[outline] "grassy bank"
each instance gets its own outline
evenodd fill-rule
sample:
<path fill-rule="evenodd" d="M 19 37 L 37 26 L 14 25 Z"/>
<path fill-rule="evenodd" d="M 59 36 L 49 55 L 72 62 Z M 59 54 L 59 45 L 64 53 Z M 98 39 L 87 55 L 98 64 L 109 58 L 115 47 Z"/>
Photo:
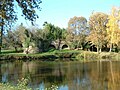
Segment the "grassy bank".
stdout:
<path fill-rule="evenodd" d="M 56 50 L 47 52 L 35 54 L 29 54 L 17 53 L 13 51 L 9 52 L 11 51 L 3 51 L 1 55 L 0 53 L 0 60 L 41 60 L 39 59 L 44 60 L 48 60 L 63 59 L 67 59 L 65 58 L 76 60 L 99 60 L 103 59 L 107 60 L 105 59 L 114 60 L 120 60 L 120 54 L 118 53 L 110 52 L 112 53 L 108 52 L 102 52 L 100 53 L 87 51 L 77 50 Z"/>
<path fill-rule="evenodd" d="M 81 60 L 89 60 L 87 61 L 92 60 L 120 60 L 120 53 L 110 52 L 100 52 L 102 53 L 95 52 L 83 51 L 83 52 L 77 55 L 76 58 L 76 59 Z"/>
<path fill-rule="evenodd" d="M 7 51 L 3 51 L 1 55 L 0 53 L 0 60 L 39 60 L 40 59 L 49 60 L 47 59 L 52 60 L 56 59 L 71 58 L 75 58 L 75 56 L 79 54 L 81 51 L 71 50 L 53 50 L 55 51 L 51 51 L 42 53 L 34 54 L 30 54 L 16 53 L 13 51 L 10 52 L 10 50 L 7 54 Z"/>

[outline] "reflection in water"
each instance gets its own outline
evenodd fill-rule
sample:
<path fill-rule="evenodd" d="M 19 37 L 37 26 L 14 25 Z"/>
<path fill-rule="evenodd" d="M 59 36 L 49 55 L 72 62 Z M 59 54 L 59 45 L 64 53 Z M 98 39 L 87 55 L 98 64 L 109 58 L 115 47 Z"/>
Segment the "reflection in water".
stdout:
<path fill-rule="evenodd" d="M 8 72 L 6 71 L 2 76 L 2 83 L 6 83 L 8 80 L 7 76 L 8 78 Z"/>
<path fill-rule="evenodd" d="M 27 62 L 21 61 L 16 61 L 12 62 L 0 62 L 0 78 L 1 82 L 9 82 L 15 84 L 16 84 L 18 79 L 29 77 L 30 79 L 29 86 L 33 88 L 39 88 L 39 90 L 43 90 L 48 87 L 52 87 L 50 86 L 56 84 L 59 88 L 59 90 L 119 90 L 120 86 L 120 62 L 118 61 L 106 61 L 82 62 L 49 62 L 31 61 L 25 61 Z"/>

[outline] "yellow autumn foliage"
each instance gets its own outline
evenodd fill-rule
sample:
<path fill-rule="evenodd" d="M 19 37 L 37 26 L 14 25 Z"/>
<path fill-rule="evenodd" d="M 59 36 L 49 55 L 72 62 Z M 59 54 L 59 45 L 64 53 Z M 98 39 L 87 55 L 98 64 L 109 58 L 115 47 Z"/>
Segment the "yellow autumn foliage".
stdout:
<path fill-rule="evenodd" d="M 119 13 L 120 9 L 118 8 L 114 7 L 113 6 L 112 11 L 108 18 L 107 29 L 107 38 L 109 43 L 112 44 L 117 44 L 117 46 L 120 41 L 120 24 L 119 26 L 120 22 L 120 11 Z"/>

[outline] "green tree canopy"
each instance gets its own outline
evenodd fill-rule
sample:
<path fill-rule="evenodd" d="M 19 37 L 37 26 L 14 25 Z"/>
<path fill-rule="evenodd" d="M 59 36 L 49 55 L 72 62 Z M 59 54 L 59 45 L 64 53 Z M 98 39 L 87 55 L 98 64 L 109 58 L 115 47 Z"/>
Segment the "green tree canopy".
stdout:
<path fill-rule="evenodd" d="M 0 15 L 0 19 L 4 19 L 4 23 L 3 23 L 4 25 L 7 21 L 9 23 L 7 23 L 8 25 L 11 21 L 11 23 L 15 22 L 16 19 L 17 21 L 17 9 L 16 11 L 15 6 L 19 6 L 17 7 L 21 8 L 22 14 L 23 17 L 24 15 L 25 19 L 29 20 L 33 23 L 36 19 L 37 17 L 38 19 L 38 15 L 37 15 L 35 10 L 37 9 L 41 10 L 40 6 L 38 5 L 43 1 L 39 0 L 1 0 L 0 3 L 0 12 L 1 10 Z"/>
<path fill-rule="evenodd" d="M 68 23 L 68 31 L 67 40 L 71 47 L 72 48 L 81 48 L 79 47 L 83 48 L 83 45 L 82 44 L 84 43 L 86 34 L 87 34 L 87 29 L 88 31 L 87 24 L 87 19 L 86 18 L 81 16 L 82 17 L 78 17 L 74 16 L 76 17 L 71 18 Z"/>
<path fill-rule="evenodd" d="M 17 12 L 15 8 L 15 6 L 19 6 L 17 7 L 21 8 L 22 14 L 22 16 L 24 16 L 26 20 L 30 20 L 33 25 L 34 21 L 38 18 L 38 15 L 36 13 L 36 9 L 37 9 L 41 10 L 40 6 L 40 2 L 41 3 L 43 2 L 40 0 L 0 0 L 0 24 L 1 28 L 0 33 L 0 51 L 1 53 L 2 40 L 2 36 L 3 32 L 5 29 L 9 29 L 14 22 L 16 22 L 17 18 Z M 4 24 L 4 28 L 3 26 Z"/>

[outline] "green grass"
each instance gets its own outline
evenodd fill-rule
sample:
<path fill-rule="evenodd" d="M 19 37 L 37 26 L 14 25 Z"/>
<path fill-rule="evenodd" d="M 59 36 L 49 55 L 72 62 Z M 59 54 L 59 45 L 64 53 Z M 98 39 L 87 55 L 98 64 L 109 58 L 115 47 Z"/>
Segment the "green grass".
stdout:
<path fill-rule="evenodd" d="M 57 50 L 45 52 L 34 54 L 25 54 L 16 52 L 13 50 L 2 50 L 2 54 L 0 55 L 13 55 L 24 56 L 28 55 L 26 56 L 40 56 L 49 55 L 53 55 L 59 53 L 80 53 L 82 51 L 72 50 Z"/>
<path fill-rule="evenodd" d="M 13 50 L 3 50 L 1 55 L 0 53 L 0 59 L 9 60 L 14 59 L 21 60 L 25 60 L 23 59 L 28 60 L 26 59 L 32 60 L 30 59 L 34 60 L 39 59 L 37 60 L 42 59 L 51 59 L 49 60 L 59 59 L 70 58 L 70 59 L 72 58 L 76 60 L 76 59 L 79 60 L 84 60 L 82 59 L 91 60 L 96 60 L 103 59 L 116 60 L 120 60 L 120 53 L 118 53 L 110 52 L 112 53 L 108 52 L 102 52 L 100 53 L 87 51 L 79 50 L 56 50 L 45 52 L 34 54 L 28 54 L 18 53 Z"/>
<path fill-rule="evenodd" d="M 16 53 L 16 51 L 14 50 L 2 50 L 2 52 L 1 50 L 2 54 L 14 53 Z"/>
<path fill-rule="evenodd" d="M 30 59 L 34 60 L 39 59 L 49 59 L 53 60 L 59 58 L 74 58 L 76 55 L 77 54 L 81 52 L 82 51 L 72 50 L 57 50 L 45 52 L 34 54 L 28 54 L 18 53 L 13 50 L 5 50 L 1 52 L 3 53 L 1 54 L 0 55 L 0 59 L 4 60 L 8 60 L 15 59 L 20 60 L 24 59 L 22 60 L 26 59 L 24 60 Z"/>

